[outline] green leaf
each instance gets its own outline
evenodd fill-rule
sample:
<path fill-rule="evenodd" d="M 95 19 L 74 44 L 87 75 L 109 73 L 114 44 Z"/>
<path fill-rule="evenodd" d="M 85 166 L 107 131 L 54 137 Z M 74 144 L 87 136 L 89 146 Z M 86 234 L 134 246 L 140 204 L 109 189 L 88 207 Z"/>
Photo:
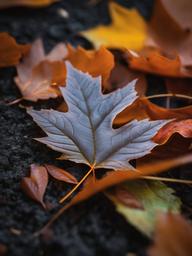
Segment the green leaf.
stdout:
<path fill-rule="evenodd" d="M 124 186 L 127 192 L 135 197 L 140 203 L 143 207 L 143 209 L 137 209 L 131 208 L 126 205 L 119 200 L 114 192 L 107 193 L 107 195 L 114 203 L 118 212 L 124 216 L 128 222 L 129 222 L 142 232 L 148 236 L 151 236 L 154 229 L 155 222 L 156 218 L 156 214 L 160 212 L 171 212 L 176 213 L 180 212 L 181 200 L 173 194 L 174 191 L 163 183 L 158 181 L 144 181 L 140 180 L 136 181 L 127 182 Z"/>

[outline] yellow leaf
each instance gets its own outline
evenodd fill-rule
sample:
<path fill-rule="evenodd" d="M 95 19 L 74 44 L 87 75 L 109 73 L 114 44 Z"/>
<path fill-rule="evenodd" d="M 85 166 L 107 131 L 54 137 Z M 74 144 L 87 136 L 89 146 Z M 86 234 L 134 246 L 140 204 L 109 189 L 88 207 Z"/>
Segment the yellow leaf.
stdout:
<path fill-rule="evenodd" d="M 57 0 L 1 0 L 0 3 L 0 8 L 5 8 L 17 6 L 21 6 L 36 7 L 40 7 L 49 5 L 54 2 L 59 1 Z"/>
<path fill-rule="evenodd" d="M 127 9 L 115 3 L 111 2 L 109 5 L 110 13 L 112 20 L 112 24 L 108 25 L 101 25 L 93 29 L 80 33 L 93 43 L 97 49 L 101 44 L 107 47 L 116 48 L 128 48 L 134 50 L 140 50 L 143 46 L 144 41 L 146 37 L 146 24 L 144 20 L 135 9 Z"/>

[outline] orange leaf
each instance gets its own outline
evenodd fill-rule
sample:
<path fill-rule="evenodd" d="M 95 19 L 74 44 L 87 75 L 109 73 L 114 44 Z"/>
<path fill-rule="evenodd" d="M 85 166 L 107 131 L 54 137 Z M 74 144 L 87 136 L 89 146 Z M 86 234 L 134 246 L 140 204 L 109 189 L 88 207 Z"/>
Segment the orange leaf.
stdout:
<path fill-rule="evenodd" d="M 112 53 L 106 49 L 107 48 L 101 46 L 98 50 L 86 50 L 79 46 L 78 45 L 77 49 L 73 48 L 70 44 L 67 45 L 68 51 L 67 61 L 68 59 L 74 67 L 84 72 L 87 72 L 93 76 L 93 77 L 102 76 L 102 82 L 104 85 L 107 81 L 109 77 L 111 71 L 114 66 L 114 59 Z"/>
<path fill-rule="evenodd" d="M 77 184 L 78 182 L 76 178 L 68 172 L 62 169 L 55 166 L 46 164 L 47 165 L 44 165 L 50 175 L 54 178 L 60 181 L 62 181 L 73 184 Z"/>
<path fill-rule="evenodd" d="M 159 130 L 157 134 L 155 135 L 154 140 L 156 142 L 159 144 L 163 144 L 171 137 L 173 133 L 178 133 L 184 137 L 187 138 L 191 138 L 192 136 L 192 119 L 187 119 L 185 120 L 177 121 L 173 121 L 167 124 Z"/>
<path fill-rule="evenodd" d="M 177 56 L 174 58 L 169 58 L 164 56 L 157 50 L 150 50 L 146 52 L 142 54 L 142 53 L 136 56 L 137 55 L 130 53 L 129 51 L 127 55 L 129 63 L 129 67 L 134 70 L 136 70 L 148 73 L 155 74 L 163 76 L 172 77 L 192 77 L 192 73 L 187 71 L 187 70 L 182 69 L 182 65 L 179 56 Z"/>
<path fill-rule="evenodd" d="M 8 34 L 8 33 L 3 32 L 1 33 L 0 34 L 0 67 L 4 67 L 13 66 L 17 64 L 21 58 L 22 57 L 29 51 L 30 46 L 28 45 L 21 45 L 16 43 L 15 39 Z"/>
<path fill-rule="evenodd" d="M 43 197 L 48 183 L 48 176 L 47 171 L 45 167 L 34 164 L 32 164 L 30 168 L 31 168 L 30 171 L 31 169 L 30 177 L 24 177 L 21 182 L 21 186 L 25 193 L 34 200 L 38 202 L 45 208 L 47 208 L 46 207 L 43 201 Z"/>
<path fill-rule="evenodd" d="M 149 37 L 147 41 L 146 40 L 146 45 L 158 48 L 160 48 L 163 53 L 169 55 L 173 55 L 177 54 L 180 58 L 182 67 L 187 66 L 192 66 L 192 54 L 191 50 L 192 38 L 192 34 L 187 31 L 186 27 L 190 28 L 192 24 L 190 15 L 191 13 L 191 1 L 186 0 L 182 1 L 176 1 L 170 6 L 170 1 L 160 0 L 156 0 L 154 6 L 153 14 L 149 26 Z M 180 14 L 176 17 L 175 15 L 176 13 Z M 186 20 L 183 22 L 183 18 Z M 179 21 L 180 17 L 182 19 Z M 182 5 L 182 8 L 179 6 Z"/>
<path fill-rule="evenodd" d="M 159 213 L 157 220 L 155 236 L 154 245 L 150 247 L 148 251 L 148 255 L 151 256 L 191 256 L 192 248 L 192 225 L 185 220 L 182 216 L 178 214 L 168 213 L 161 213 L 160 215 Z"/>
<path fill-rule="evenodd" d="M 159 144 L 165 143 L 174 133 L 178 133 L 187 138 L 190 138 L 192 135 L 192 120 L 190 119 L 192 115 L 192 106 L 185 107 L 172 109 L 166 108 L 161 107 L 151 102 L 145 98 L 140 98 L 134 102 L 134 103 L 119 114 L 114 121 L 114 125 L 121 125 L 126 123 L 134 119 L 138 119 L 140 120 L 145 118 L 149 118 L 150 120 L 171 119 L 177 119 L 162 127 L 154 138 L 154 141 Z"/>
<path fill-rule="evenodd" d="M 36 1 L 32 0 L 1 0 L 0 3 L 0 8 L 5 8 L 17 6 L 21 6 L 36 7 L 40 7 L 49 5 L 55 2 L 60 0 L 34 0 Z"/>
<path fill-rule="evenodd" d="M 160 161 L 152 164 L 150 163 L 146 165 L 140 167 L 139 171 L 128 170 L 120 171 L 120 170 L 109 172 L 101 179 L 95 181 L 92 177 L 87 180 L 82 190 L 75 196 L 73 198 L 69 204 L 68 203 L 67 208 L 78 203 L 88 199 L 89 198 L 95 194 L 115 185 L 119 184 L 128 180 L 134 180 L 146 175 L 158 173 L 172 168 L 178 166 L 192 162 L 192 154 L 188 155 L 163 161 Z"/>

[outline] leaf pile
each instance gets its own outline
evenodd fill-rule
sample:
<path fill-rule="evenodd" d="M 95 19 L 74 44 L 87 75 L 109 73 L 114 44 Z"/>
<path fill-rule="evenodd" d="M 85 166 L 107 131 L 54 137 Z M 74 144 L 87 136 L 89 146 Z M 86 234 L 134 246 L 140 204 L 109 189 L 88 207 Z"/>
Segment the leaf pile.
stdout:
<path fill-rule="evenodd" d="M 43 42 L 40 38 L 28 45 L 18 44 L 15 39 L 6 33 L 0 33 L 0 67 L 15 66 L 17 74 L 14 80 L 15 84 L 20 90 L 21 98 L 15 100 L 7 105 L 15 104 L 22 100 L 25 107 L 26 101 L 32 101 L 34 107 L 26 107 L 27 112 L 47 136 L 42 137 L 36 132 L 36 140 L 54 150 L 61 153 L 60 161 L 70 160 L 75 167 L 84 164 L 89 168 L 85 175 L 78 180 L 70 173 L 54 165 L 45 163 L 41 165 L 35 164 L 30 165 L 30 176 L 22 178 L 21 185 L 24 192 L 32 199 L 38 202 L 47 210 L 46 190 L 51 176 L 57 183 L 66 182 L 72 189 L 58 201 L 62 204 L 73 195 L 72 199 L 61 208 L 38 234 L 50 227 L 61 214 L 74 205 L 86 200 L 97 193 L 102 192 L 107 196 L 116 207 L 117 211 L 129 222 L 144 234 L 154 239 L 154 243 L 148 250 L 148 256 L 169 255 L 173 256 L 182 255 L 190 255 L 192 230 L 191 226 L 180 214 L 182 203 L 171 188 L 162 181 L 191 184 L 191 181 L 158 176 L 157 174 L 192 162 L 192 108 L 191 104 L 192 96 L 191 84 L 192 80 L 192 26 L 191 17 L 192 5 L 190 0 L 178 1 L 172 1 L 156 0 L 150 21 L 146 22 L 136 9 L 129 9 L 112 1 L 108 3 L 111 20 L 110 25 L 100 25 L 85 31 L 81 31 L 81 36 L 85 37 L 92 42 L 94 49 L 87 50 L 80 46 L 74 47 L 68 43 L 60 42 L 47 54 L 44 49 Z M 21 5 L 35 7 L 48 5 L 56 1 L 24 1 L 1 1 L 0 8 L 4 8 Z M 64 102 L 56 109 L 41 109 L 37 111 L 35 105 L 38 100 L 47 100 L 60 97 Z M 159 90 L 165 93 L 156 95 L 152 92 Z"/>

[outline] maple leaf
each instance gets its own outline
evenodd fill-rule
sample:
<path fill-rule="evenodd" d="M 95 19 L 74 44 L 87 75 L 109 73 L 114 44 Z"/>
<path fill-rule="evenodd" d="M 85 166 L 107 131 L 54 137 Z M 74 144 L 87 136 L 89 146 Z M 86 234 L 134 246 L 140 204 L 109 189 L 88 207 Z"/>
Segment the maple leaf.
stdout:
<path fill-rule="evenodd" d="M 80 33 L 92 42 L 96 48 L 102 45 L 113 48 L 128 48 L 136 50 L 140 50 L 143 46 L 146 35 L 146 24 L 144 20 L 135 9 L 130 10 L 123 7 L 114 2 L 110 2 L 109 5 L 110 13 L 112 20 L 112 25 L 101 25 L 97 27 Z"/>
<path fill-rule="evenodd" d="M 162 213 L 157 216 L 156 230 L 155 233 L 154 245 L 151 246 L 148 251 L 148 255 L 151 256 L 186 256 L 190 256 L 192 251 L 192 225 L 180 215 L 179 214 L 167 213 Z"/>
<path fill-rule="evenodd" d="M 34 164 L 32 164 L 30 168 L 30 177 L 24 177 L 21 182 L 21 186 L 25 193 L 34 200 L 40 203 L 45 209 L 46 207 L 43 201 L 43 197 L 48 183 L 48 176 L 47 171 L 45 167 Z"/>
<path fill-rule="evenodd" d="M 130 168 L 134 169 L 129 163 L 130 159 L 135 159 L 143 156 L 150 152 L 156 145 L 151 139 L 156 133 L 167 121 L 153 121 L 143 120 L 139 122 L 135 120 L 125 125 L 118 129 L 112 129 L 112 123 L 115 116 L 136 99 L 135 85 L 136 81 L 134 81 L 123 88 L 109 94 L 102 95 L 101 90 L 101 81 L 100 77 L 94 78 L 75 69 L 68 62 L 67 67 L 67 84 L 65 88 L 60 88 L 69 109 L 68 113 L 64 113 L 52 110 L 43 110 L 39 111 L 31 110 L 27 111 L 33 118 L 36 123 L 45 131 L 48 137 L 36 139 L 45 144 L 51 148 L 62 153 L 61 159 L 66 159 L 80 163 L 84 163 L 95 169 L 100 168 L 120 169 L 125 168 Z"/>
<path fill-rule="evenodd" d="M 25 45 L 17 44 L 14 38 L 9 35 L 8 33 L 2 32 L 0 34 L 0 67 L 2 67 L 15 66 L 23 56 L 27 54 L 30 48 L 30 46 L 29 45 Z"/>

